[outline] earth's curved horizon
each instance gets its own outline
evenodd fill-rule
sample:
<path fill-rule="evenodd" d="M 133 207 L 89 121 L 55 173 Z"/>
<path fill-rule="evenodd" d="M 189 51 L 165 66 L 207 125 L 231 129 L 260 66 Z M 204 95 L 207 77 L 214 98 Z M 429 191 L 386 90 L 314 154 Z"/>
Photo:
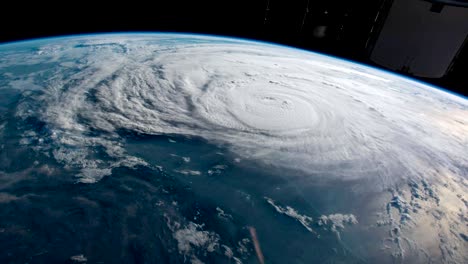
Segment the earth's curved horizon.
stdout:
<path fill-rule="evenodd" d="M 271 41 L 263 40 L 259 40 L 252 38 L 236 36 L 212 34 L 208 33 L 192 33 L 188 31 L 184 32 L 172 31 L 132 31 L 110 32 L 102 31 L 104 32 L 56 35 L 30 38 L 26 38 L 14 40 L 9 40 L 4 42 L 0 42 L 0 46 L 16 45 L 27 44 L 28 42 L 32 42 L 54 40 L 82 37 L 105 36 L 134 35 L 145 35 L 149 36 L 154 35 L 154 36 L 163 35 L 178 35 L 198 37 L 205 37 L 236 40 L 286 48 L 308 53 L 316 54 L 334 59 L 336 59 L 365 67 L 374 69 L 378 71 L 384 72 L 390 75 L 394 75 L 400 78 L 408 79 L 422 84 L 429 87 L 445 92 L 464 99 L 468 99 L 468 96 L 465 95 L 453 90 L 427 82 L 389 70 L 377 66 L 371 65 L 351 59 L 317 51 Z"/>
<path fill-rule="evenodd" d="M 258 253 L 252 235 L 254 229 L 266 263 L 429 263 L 467 263 L 468 221 L 466 193 L 468 189 L 468 99 L 445 89 L 347 60 L 277 44 L 243 39 L 197 34 L 139 32 L 62 36 L 0 44 L 0 241 L 2 263 L 98 262 L 111 263 L 258 263 Z"/>

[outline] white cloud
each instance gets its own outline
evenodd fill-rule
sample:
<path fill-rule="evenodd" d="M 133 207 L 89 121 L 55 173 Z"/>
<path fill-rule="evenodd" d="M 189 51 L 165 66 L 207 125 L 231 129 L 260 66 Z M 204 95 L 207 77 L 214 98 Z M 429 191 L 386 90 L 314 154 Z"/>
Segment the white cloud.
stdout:
<path fill-rule="evenodd" d="M 201 172 L 196 170 L 174 170 L 174 171 L 185 175 L 189 175 L 196 176 L 201 175 Z"/>
<path fill-rule="evenodd" d="M 296 220 L 305 228 L 310 232 L 316 234 L 316 233 L 312 228 L 313 221 L 312 217 L 311 217 L 304 215 L 299 214 L 295 209 L 289 206 L 283 207 L 279 205 L 276 204 L 271 198 L 265 197 L 266 201 L 279 213 L 286 215 Z"/>
<path fill-rule="evenodd" d="M 123 140 L 116 132 L 121 130 L 147 134 L 178 134 L 202 137 L 213 142 L 228 144 L 239 157 L 255 159 L 276 166 L 301 170 L 308 175 L 322 175 L 324 171 L 341 180 L 361 178 L 373 179 L 382 190 L 404 177 L 437 176 L 437 167 L 442 166 L 458 173 L 463 173 L 463 167 L 456 164 L 468 164 L 465 146 L 468 141 L 467 101 L 440 91 L 369 68 L 316 54 L 276 46 L 190 36 L 200 43 L 196 45 L 179 42 L 172 35 L 107 35 L 62 39 L 51 45 L 40 48 L 41 54 L 20 55 L 10 54 L 2 58 L 3 66 L 12 65 L 61 62 L 64 66 L 41 69 L 41 73 L 50 70 L 54 77 L 38 84 L 31 74 L 12 85 L 17 89 L 28 89 L 27 81 L 34 87 L 44 87 L 39 94 L 31 94 L 18 109 L 18 117 L 25 118 L 33 116 L 44 122 L 57 136 L 45 135 L 52 139 L 51 150 L 67 146 L 68 152 L 79 151 L 88 163 L 93 161 L 92 153 L 96 147 L 107 145 L 107 153 L 118 159 L 124 159 L 128 156 L 119 144 Z M 78 168 L 82 162 L 69 159 L 58 160 Z M 96 167 L 102 169 L 120 165 L 105 162 Z M 94 179 L 98 180 L 106 173 L 97 173 Z M 117 150 L 109 149 L 116 144 Z"/>
<path fill-rule="evenodd" d="M 202 230 L 201 226 L 196 224 L 190 221 L 187 226 L 174 232 L 173 237 L 177 240 L 178 244 L 178 249 L 181 254 L 188 254 L 192 251 L 193 247 L 205 248 L 209 252 L 213 252 L 219 245 L 219 237 L 217 234 Z"/>
<path fill-rule="evenodd" d="M 320 216 L 317 223 L 320 227 L 321 226 L 325 228 L 328 228 L 337 235 L 338 239 L 341 239 L 340 232 L 338 231 L 345 229 L 345 225 L 353 225 L 358 224 L 357 218 L 352 214 L 342 214 L 336 213 L 338 214 L 322 215 Z"/>

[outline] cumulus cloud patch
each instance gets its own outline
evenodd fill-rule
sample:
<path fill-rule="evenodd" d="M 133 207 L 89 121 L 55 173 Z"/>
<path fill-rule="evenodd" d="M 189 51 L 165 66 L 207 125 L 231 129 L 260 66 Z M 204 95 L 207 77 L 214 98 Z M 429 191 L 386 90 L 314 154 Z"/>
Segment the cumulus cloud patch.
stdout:
<path fill-rule="evenodd" d="M 338 239 L 341 239 L 339 231 L 344 229 L 346 225 L 354 225 L 358 223 L 356 216 L 352 214 L 341 214 L 337 214 L 323 215 L 319 217 L 317 224 L 320 226 L 328 228 L 337 235 Z"/>
<path fill-rule="evenodd" d="M 177 230 L 173 235 L 176 240 L 177 239 L 179 252 L 182 254 L 187 254 L 191 252 L 193 247 L 201 247 L 206 248 L 207 252 L 213 252 L 218 245 L 219 237 L 215 233 L 211 233 L 207 231 L 201 230 L 200 226 L 192 222 L 190 222 L 185 228 Z"/>
<path fill-rule="evenodd" d="M 319 236 L 317 232 L 312 229 L 313 225 L 320 227 L 325 230 L 329 230 L 335 233 L 338 239 L 341 239 L 339 231 L 344 229 L 346 225 L 353 225 L 358 224 L 357 218 L 352 214 L 341 214 L 339 213 L 327 215 L 322 215 L 315 221 L 309 216 L 301 214 L 295 209 L 289 206 L 281 206 L 276 203 L 272 198 L 264 197 L 268 204 L 270 204 L 278 213 L 283 214 L 292 218 L 298 221 L 305 228 L 310 232 L 315 234 Z"/>

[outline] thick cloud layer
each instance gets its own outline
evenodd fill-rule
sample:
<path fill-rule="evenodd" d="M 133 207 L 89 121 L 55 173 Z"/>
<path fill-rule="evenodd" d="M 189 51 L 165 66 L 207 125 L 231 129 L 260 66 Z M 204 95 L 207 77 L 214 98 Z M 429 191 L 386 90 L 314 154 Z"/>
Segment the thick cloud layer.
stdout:
<path fill-rule="evenodd" d="M 278 167 L 299 170 L 308 175 L 325 175 L 342 179 L 370 178 L 387 184 L 404 177 L 427 177 L 437 174 L 437 169 L 442 167 L 462 176 L 467 177 L 468 113 L 468 100 L 393 75 L 341 60 L 303 51 L 251 42 L 190 36 L 182 40 L 170 35 L 135 35 L 64 39 L 57 45 L 44 45 L 33 54 L 4 56 L 0 65 L 19 64 L 52 63 L 50 76 L 45 83 L 32 82 L 33 76 L 11 82 L 10 86 L 24 89 L 29 79 L 31 88 L 43 87 L 40 93 L 28 95 L 23 105 L 17 112 L 20 117 L 34 116 L 46 123 L 51 132 L 46 137 L 53 143 L 52 153 L 60 162 L 82 168 L 81 181 L 93 182 L 110 173 L 114 166 L 132 166 L 146 162 L 127 155 L 118 132 L 127 131 L 153 135 L 172 134 L 199 136 L 212 142 L 227 145 L 242 158 L 253 159 Z M 92 153 L 97 146 L 103 147 L 111 161 L 94 160 Z"/>

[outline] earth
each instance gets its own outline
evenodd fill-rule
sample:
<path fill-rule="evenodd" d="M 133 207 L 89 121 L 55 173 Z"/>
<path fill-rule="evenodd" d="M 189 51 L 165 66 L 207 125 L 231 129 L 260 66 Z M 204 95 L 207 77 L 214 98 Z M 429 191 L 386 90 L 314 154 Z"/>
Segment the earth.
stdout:
<path fill-rule="evenodd" d="M 0 263 L 376 263 L 468 263 L 468 99 L 414 80 L 349 61 L 288 47 L 239 39 L 187 34 L 101 34 L 42 39 L 0 45 L 0 233 Z"/>

